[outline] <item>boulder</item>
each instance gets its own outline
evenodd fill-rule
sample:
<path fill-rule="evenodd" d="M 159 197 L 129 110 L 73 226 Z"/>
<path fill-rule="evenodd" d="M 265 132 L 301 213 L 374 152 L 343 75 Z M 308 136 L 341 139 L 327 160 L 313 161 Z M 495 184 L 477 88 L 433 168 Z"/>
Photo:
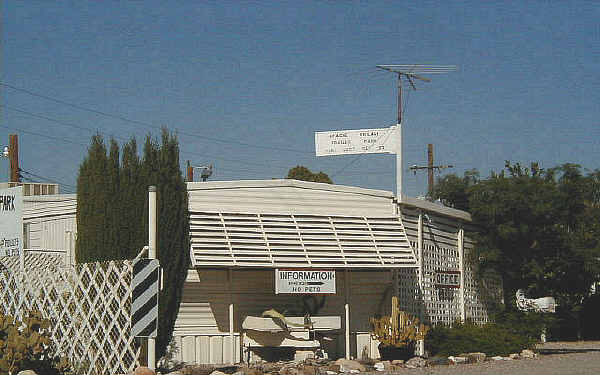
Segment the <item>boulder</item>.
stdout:
<path fill-rule="evenodd" d="M 510 355 L 509 353 L 509 358 L 512 359 L 519 359 L 520 357 L 518 353 L 511 353 Z"/>
<path fill-rule="evenodd" d="M 317 375 L 317 367 L 312 365 L 303 365 L 298 368 L 298 375 Z"/>
<path fill-rule="evenodd" d="M 17 375 L 37 375 L 37 373 L 35 371 L 31 370 L 23 370 L 19 372 L 18 371 Z"/>
<path fill-rule="evenodd" d="M 427 362 L 424 358 L 418 357 L 414 357 L 405 362 L 405 367 L 410 368 L 421 368 L 426 366 Z"/>
<path fill-rule="evenodd" d="M 427 360 L 427 365 L 429 366 L 448 365 L 451 363 L 447 357 L 432 357 Z"/>
<path fill-rule="evenodd" d="M 522 350 L 521 355 L 522 358 L 526 358 L 529 359 L 534 358 L 536 357 L 536 353 L 535 353 L 531 350 L 527 349 L 523 349 L 525 350 Z"/>
<path fill-rule="evenodd" d="M 380 371 L 390 371 L 392 367 L 392 365 L 390 361 L 381 361 L 374 364 L 374 366 L 375 370 Z"/>
<path fill-rule="evenodd" d="M 449 356 L 448 358 L 449 362 L 451 365 L 456 364 L 460 364 L 467 363 L 467 357 L 463 356 Z"/>
<path fill-rule="evenodd" d="M 462 357 L 466 357 L 467 359 L 467 363 L 480 363 L 484 362 L 486 358 L 486 354 L 481 352 L 473 352 L 469 353 L 459 355 Z"/>
<path fill-rule="evenodd" d="M 214 371 L 209 374 L 211 375 L 227 375 L 223 372 L 218 370 L 214 370 Z M 133 374 L 136 375 L 138 374 Z"/>
<path fill-rule="evenodd" d="M 335 360 L 334 365 L 339 365 L 339 371 L 342 372 L 349 372 L 349 370 L 357 370 L 361 372 L 362 372 L 366 371 L 366 367 L 359 362 L 354 360 L 349 360 L 341 358 L 342 359 Z"/>
<path fill-rule="evenodd" d="M 143 366 L 138 366 L 133 373 L 133 375 L 156 375 L 155 371 L 147 367 Z"/>

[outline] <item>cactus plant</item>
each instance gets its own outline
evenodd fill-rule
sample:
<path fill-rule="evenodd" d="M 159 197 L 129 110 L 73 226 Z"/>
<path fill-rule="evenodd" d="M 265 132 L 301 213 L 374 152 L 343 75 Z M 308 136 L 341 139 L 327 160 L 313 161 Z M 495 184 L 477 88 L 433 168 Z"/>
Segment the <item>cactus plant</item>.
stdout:
<path fill-rule="evenodd" d="M 384 316 L 380 318 L 369 318 L 373 328 L 371 334 L 372 338 L 376 339 L 384 346 L 401 348 L 413 345 L 418 341 L 424 339 L 429 329 L 429 327 L 421 323 L 418 318 L 399 309 L 398 299 L 395 295 L 392 299 L 392 312 L 391 316 Z"/>

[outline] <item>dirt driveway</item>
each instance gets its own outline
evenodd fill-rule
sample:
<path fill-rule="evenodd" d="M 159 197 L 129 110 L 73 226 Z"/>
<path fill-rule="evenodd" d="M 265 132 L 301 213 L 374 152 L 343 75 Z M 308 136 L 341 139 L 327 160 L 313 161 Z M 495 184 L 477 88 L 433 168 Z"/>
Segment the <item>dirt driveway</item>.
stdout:
<path fill-rule="evenodd" d="M 496 374 L 501 375 L 574 375 L 600 375 L 600 341 L 588 342 L 558 342 L 542 344 L 538 348 L 542 354 L 535 359 L 526 360 L 498 361 L 491 361 L 480 364 L 432 367 L 410 370 L 406 370 L 407 374 L 412 373 L 439 375 L 456 375 L 461 374 L 470 375 L 481 374 L 492 375 Z"/>

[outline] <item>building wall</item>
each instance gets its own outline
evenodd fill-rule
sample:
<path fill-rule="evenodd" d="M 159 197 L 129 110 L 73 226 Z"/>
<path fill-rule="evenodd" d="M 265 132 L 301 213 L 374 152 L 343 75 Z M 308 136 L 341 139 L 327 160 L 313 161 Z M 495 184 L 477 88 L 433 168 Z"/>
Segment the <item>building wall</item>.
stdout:
<path fill-rule="evenodd" d="M 24 232 L 24 246 L 27 251 L 32 252 L 50 253 L 60 255 L 64 258 L 65 264 L 74 264 L 74 254 L 75 238 L 77 230 L 76 225 L 76 195 L 70 194 L 68 195 L 30 196 L 24 198 L 23 220 Z"/>
<path fill-rule="evenodd" d="M 298 315 L 301 310 L 301 296 L 293 295 L 274 295 L 274 270 L 202 270 L 190 271 L 184 287 L 183 298 L 174 331 L 176 343 L 182 344 L 178 359 L 188 362 L 205 363 L 222 363 L 212 361 L 220 358 L 227 363 L 228 356 L 216 355 L 211 357 L 210 353 L 227 353 L 231 342 L 228 337 L 229 327 L 229 304 L 234 303 L 234 335 L 239 345 L 239 335 L 243 320 L 247 316 L 261 316 L 262 312 L 272 308 L 288 316 Z M 329 354 L 336 357 L 345 355 L 344 322 L 346 300 L 350 307 L 350 330 L 352 334 L 351 347 L 352 356 L 371 355 L 370 325 L 369 318 L 374 316 L 389 315 L 391 308 L 392 282 L 391 271 L 336 271 L 336 295 L 314 296 L 319 303 L 324 297 L 325 303 L 316 316 L 340 316 L 342 323 L 342 330 L 331 332 L 332 342 L 326 343 Z"/>

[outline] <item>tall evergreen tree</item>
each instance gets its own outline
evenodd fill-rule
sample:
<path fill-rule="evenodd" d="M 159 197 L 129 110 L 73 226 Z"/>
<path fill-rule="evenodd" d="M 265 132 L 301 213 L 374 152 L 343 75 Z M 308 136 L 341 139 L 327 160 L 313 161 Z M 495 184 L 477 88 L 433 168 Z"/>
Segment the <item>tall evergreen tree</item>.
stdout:
<path fill-rule="evenodd" d="M 98 136 L 93 137 L 87 156 L 80 167 L 78 179 L 78 216 L 77 262 L 85 262 L 133 258 L 148 241 L 148 188 L 151 184 L 157 187 L 158 211 L 157 255 L 164 272 L 164 288 L 159 297 L 159 321 L 157 343 L 157 355 L 163 355 L 170 340 L 178 311 L 183 287 L 190 261 L 189 254 L 189 229 L 187 207 L 187 189 L 179 167 L 179 145 L 176 137 L 163 128 L 160 144 L 150 136 L 146 137 L 141 162 L 137 154 L 137 144 L 134 138 L 123 146 L 121 164 L 119 164 L 119 146 L 112 140 L 108 157 L 102 137 Z"/>
<path fill-rule="evenodd" d="M 100 135 L 94 135 L 91 140 L 87 155 L 80 167 L 78 178 L 77 207 L 77 224 L 78 230 L 76 242 L 76 262 L 87 262 L 102 259 L 104 248 L 104 239 L 106 235 L 106 206 L 107 202 L 106 185 L 107 181 L 106 176 L 107 160 L 106 149 L 103 139 Z"/>

